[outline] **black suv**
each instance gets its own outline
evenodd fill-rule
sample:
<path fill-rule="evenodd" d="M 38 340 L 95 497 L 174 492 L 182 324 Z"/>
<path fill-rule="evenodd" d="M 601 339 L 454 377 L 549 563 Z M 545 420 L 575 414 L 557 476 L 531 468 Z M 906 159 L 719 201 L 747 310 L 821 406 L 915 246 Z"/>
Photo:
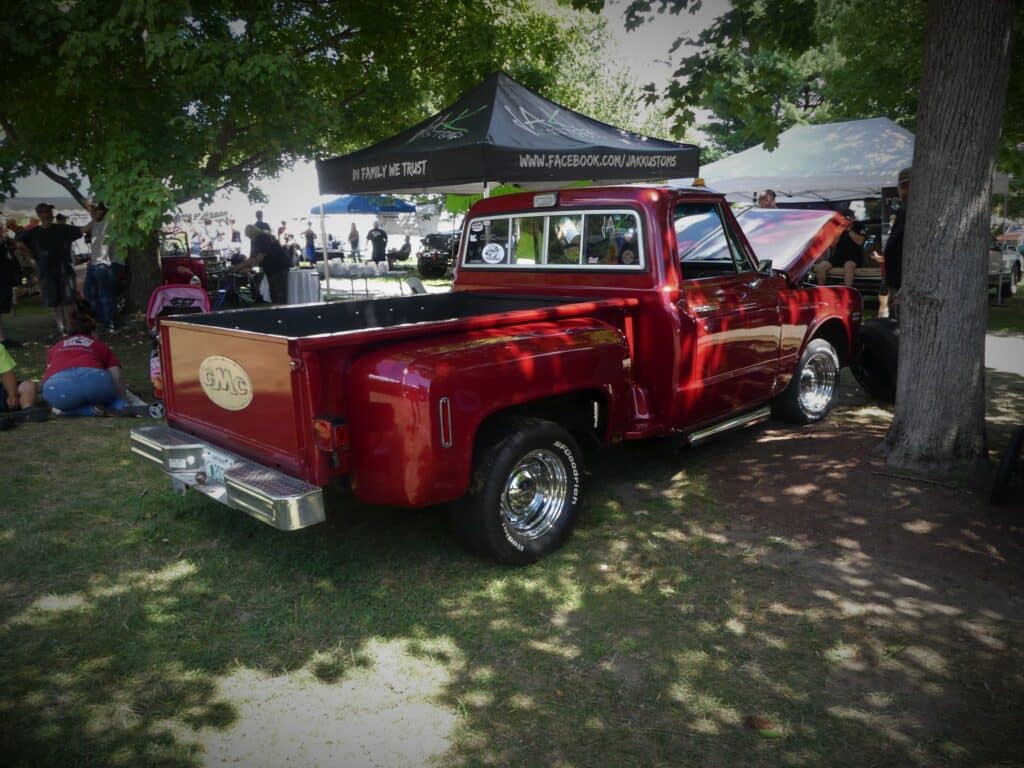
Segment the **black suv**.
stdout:
<path fill-rule="evenodd" d="M 423 277 L 430 278 L 444 278 L 453 264 L 457 253 L 461 232 L 457 232 L 428 234 L 422 238 L 423 246 L 417 257 L 418 270 Z"/>

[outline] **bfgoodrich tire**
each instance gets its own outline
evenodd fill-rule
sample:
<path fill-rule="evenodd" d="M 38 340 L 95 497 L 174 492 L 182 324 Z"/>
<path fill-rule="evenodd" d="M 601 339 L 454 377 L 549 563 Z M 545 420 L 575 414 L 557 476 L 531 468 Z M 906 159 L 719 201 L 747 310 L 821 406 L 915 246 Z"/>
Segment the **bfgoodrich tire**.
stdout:
<path fill-rule="evenodd" d="M 510 564 L 520 565 L 534 562 L 560 547 L 572 532 L 582 499 L 583 457 L 576 440 L 559 424 L 539 419 L 527 418 L 511 422 L 478 451 L 470 488 L 465 498 L 453 506 L 452 514 L 455 533 L 465 546 L 476 553 Z"/>
<path fill-rule="evenodd" d="M 868 395 L 874 399 L 882 402 L 891 403 L 895 401 L 898 367 L 898 345 L 897 324 L 895 320 L 887 318 L 864 322 L 860 332 L 850 368 L 855 378 Z"/>
<path fill-rule="evenodd" d="M 771 405 L 772 413 L 775 417 L 792 423 L 805 424 L 817 421 L 825 417 L 834 405 L 839 385 L 840 365 L 837 353 L 831 344 L 823 339 L 813 339 L 805 348 L 793 377 L 786 389 L 773 400 Z"/>

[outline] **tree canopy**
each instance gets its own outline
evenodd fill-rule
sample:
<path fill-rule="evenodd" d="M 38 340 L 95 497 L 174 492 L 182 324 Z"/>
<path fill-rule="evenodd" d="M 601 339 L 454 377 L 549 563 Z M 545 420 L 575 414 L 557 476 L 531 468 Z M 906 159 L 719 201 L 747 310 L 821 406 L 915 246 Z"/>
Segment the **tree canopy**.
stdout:
<path fill-rule="evenodd" d="M 662 94 L 648 86 L 649 99 L 666 99 L 678 132 L 694 125 L 705 110 L 711 113 L 711 120 L 701 127 L 711 140 L 713 151 L 732 153 L 763 141 L 769 148 L 775 145 L 778 134 L 800 121 L 817 123 L 885 115 L 911 130 L 915 130 L 925 24 L 925 0 L 733 0 L 732 7 L 694 38 L 680 37 L 673 48 L 674 54 L 697 48 L 681 57 L 672 82 Z M 1024 173 L 1024 88 L 1010 87 L 998 156 L 998 166 L 1019 176 Z M 650 21 L 653 13 L 674 14 L 700 9 L 700 0 L 633 0 L 625 10 L 625 25 L 632 29 Z M 1018 3 L 1011 66 L 1011 83 L 1024 81 L 1024 7 Z M 573 5 L 594 10 L 604 6 L 604 0 L 573 0 Z M 973 52 L 978 56 L 992 55 L 983 48 Z"/>
<path fill-rule="evenodd" d="M 219 189 L 235 187 L 260 200 L 259 183 L 297 160 L 349 151 L 405 128 L 499 68 L 534 88 L 549 84 L 572 55 L 572 38 L 562 23 L 523 0 L 379 3 L 362 0 L 347 2 L 136 0 L 76 0 L 68 3 L 10 0 L 6 17 L 32 21 L 0 28 L 0 42 L 5 68 L 5 98 L 0 110 L 0 195 L 11 195 L 15 179 L 39 169 L 77 194 L 82 174 L 89 176 L 93 196 L 106 200 L 116 212 L 120 241 L 138 244 L 156 230 L 166 212 L 186 200 L 209 199 Z"/>

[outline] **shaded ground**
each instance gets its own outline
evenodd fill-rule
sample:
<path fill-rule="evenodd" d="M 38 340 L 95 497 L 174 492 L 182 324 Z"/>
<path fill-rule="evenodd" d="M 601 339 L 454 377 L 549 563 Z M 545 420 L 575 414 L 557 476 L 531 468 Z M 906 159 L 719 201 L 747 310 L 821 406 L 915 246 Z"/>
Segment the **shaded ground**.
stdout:
<path fill-rule="evenodd" d="M 855 385 L 846 385 L 841 409 L 825 422 L 800 430 L 772 425 L 756 434 L 732 434 L 710 446 L 709 466 L 729 464 L 731 472 L 711 471 L 710 492 L 731 519 L 726 528 L 730 544 L 779 574 L 778 582 L 765 585 L 766 604 L 754 616 L 769 626 L 771 614 L 801 616 L 828 628 L 838 639 L 826 655 L 829 670 L 823 681 L 832 716 L 875 728 L 883 742 L 905 751 L 906 760 L 928 762 L 927 751 L 974 765 L 987 764 L 976 754 L 963 753 L 966 743 L 987 741 L 996 754 L 1021 756 L 1024 743 L 1017 720 L 1024 691 L 1024 488 L 1019 481 L 1011 505 L 997 510 L 988 504 L 988 478 L 985 474 L 942 483 L 901 475 L 876 454 L 892 414 L 869 404 Z M 1024 423 L 1024 390 L 1018 377 L 989 371 L 989 436 L 996 460 L 1014 423 Z"/>

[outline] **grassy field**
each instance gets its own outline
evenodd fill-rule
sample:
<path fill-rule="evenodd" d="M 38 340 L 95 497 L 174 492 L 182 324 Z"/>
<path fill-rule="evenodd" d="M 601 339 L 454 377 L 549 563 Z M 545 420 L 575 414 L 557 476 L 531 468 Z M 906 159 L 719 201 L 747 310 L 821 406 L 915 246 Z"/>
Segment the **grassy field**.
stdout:
<path fill-rule="evenodd" d="M 989 302 L 989 313 L 988 328 L 992 332 L 1024 335 L 1024 288 L 1000 306 Z"/>
<path fill-rule="evenodd" d="M 726 453 L 702 450 L 679 456 L 658 440 L 622 447 L 592 458 L 586 512 L 570 545 L 533 568 L 512 570 L 469 557 L 451 539 L 443 509 L 404 511 L 363 507 L 341 492 L 329 492 L 326 524 L 285 535 L 195 494 L 175 496 L 162 473 L 128 455 L 128 419 L 49 420 L 0 434 L 0 489 L 0 755 L 11 766 L 187 766 L 233 762 L 248 765 L 631 766 L 802 766 L 1011 765 L 1020 709 L 1019 649 L 1005 622 L 992 620 L 991 636 L 941 661 L 912 655 L 927 608 L 942 599 L 923 594 L 898 625 L 881 627 L 876 610 L 849 615 L 795 564 L 799 542 L 764 529 L 738 536 L 736 509 L 724 508 L 710 488 L 709 473 L 739 473 Z M 913 723 L 919 697 L 933 695 L 952 678 L 977 679 L 976 701 L 961 721 Z M 15 355 L 26 374 L 40 373 L 50 321 L 41 308 L 28 305 L 7 325 L 10 335 L 31 342 Z M 113 341 L 133 390 L 147 397 L 147 337 L 138 319 Z M 899 661 L 901 684 L 862 690 L 836 681 L 862 663 L 891 670 Z M 988 677 L 971 677 L 980 658 L 1010 661 L 1006 688 L 986 692 Z M 852 652 L 862 635 L 872 635 L 881 650 L 872 663 Z M 965 619 L 949 619 L 950 632 L 969 635 L 990 631 Z M 852 553 L 837 569 L 854 584 Z M 880 593 L 864 603 L 890 604 Z"/>

